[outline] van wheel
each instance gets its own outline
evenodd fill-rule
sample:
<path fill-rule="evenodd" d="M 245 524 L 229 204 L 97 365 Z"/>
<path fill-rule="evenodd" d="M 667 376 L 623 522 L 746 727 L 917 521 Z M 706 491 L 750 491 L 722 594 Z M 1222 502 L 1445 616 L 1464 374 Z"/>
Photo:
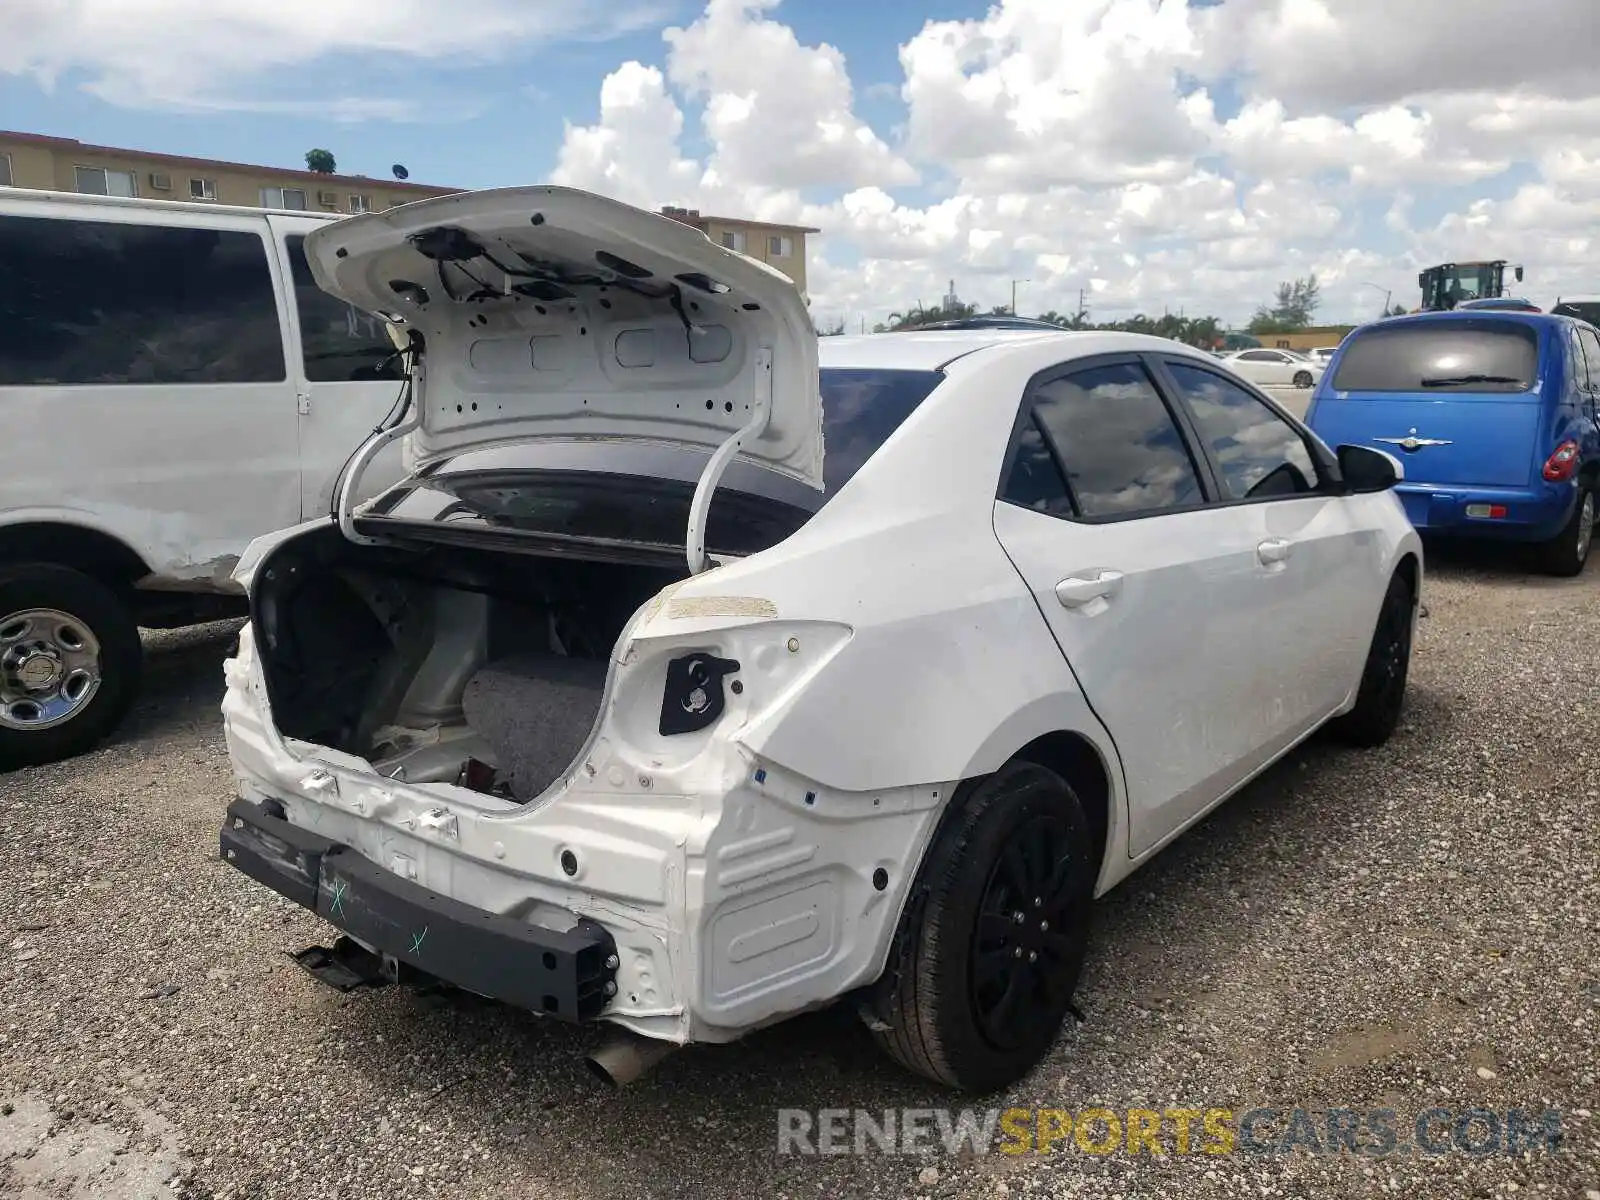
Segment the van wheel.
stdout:
<path fill-rule="evenodd" d="M 137 627 L 126 605 L 108 587 L 86 574 L 57 565 L 34 563 L 0 567 L 0 770 L 51 762 L 79 754 L 93 746 L 120 723 L 136 694 L 143 659 Z"/>
<path fill-rule="evenodd" d="M 1572 577 L 1581 573 L 1588 559 L 1592 543 L 1596 515 L 1595 492 L 1589 488 L 1583 494 L 1568 523 L 1556 537 L 1539 548 L 1541 565 L 1546 573 L 1556 576 Z"/>
<path fill-rule="evenodd" d="M 1391 580 L 1381 607 L 1354 708 L 1330 724 L 1330 731 L 1340 740 L 1350 745 L 1367 748 L 1379 746 L 1388 740 L 1398 725 L 1403 706 L 1412 647 L 1414 595 L 1407 580 L 1397 573 Z"/>
<path fill-rule="evenodd" d="M 992 1092 L 1021 1078 L 1049 1051 L 1070 1008 L 1085 958 L 1096 868 L 1087 818 L 1077 795 L 1057 773 L 1028 762 L 1012 762 L 951 800 L 960 805 L 930 848 L 897 934 L 888 969 L 875 988 L 875 1039 L 900 1064 L 936 1082 L 970 1092 Z"/>
<path fill-rule="evenodd" d="M 1310 372 L 1306 371 L 1298 371 L 1293 378 L 1293 383 L 1296 388 L 1307 389 L 1311 387 L 1313 383 L 1313 378 Z"/>

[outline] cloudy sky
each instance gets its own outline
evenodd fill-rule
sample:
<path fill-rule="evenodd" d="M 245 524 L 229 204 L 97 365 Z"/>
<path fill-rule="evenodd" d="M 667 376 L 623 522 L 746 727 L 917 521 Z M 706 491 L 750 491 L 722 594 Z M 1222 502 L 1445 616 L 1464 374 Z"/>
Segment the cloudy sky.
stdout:
<path fill-rule="evenodd" d="M 952 277 L 961 296 L 985 306 L 1007 303 L 1016 278 L 1021 312 L 1074 309 L 1081 288 L 1096 320 L 1173 310 L 1243 321 L 1279 280 L 1317 271 L 1329 319 L 1375 316 L 1386 291 L 1414 306 L 1417 268 L 1436 261 L 1503 257 L 1527 266 L 1523 293 L 1544 304 L 1561 292 L 1600 292 L 1600 4 L 1593 0 L 1015 0 L 879 0 L 477 0 L 458 6 L 424 0 L 4 0 L 0 5 L 0 125 L 89 141 L 294 166 L 311 145 L 332 148 L 343 170 L 379 175 L 403 161 L 417 180 L 470 188 L 559 180 L 653 207 L 669 203 L 822 227 L 811 248 L 810 293 L 817 320 L 871 321 L 915 301 L 936 302 Z"/>

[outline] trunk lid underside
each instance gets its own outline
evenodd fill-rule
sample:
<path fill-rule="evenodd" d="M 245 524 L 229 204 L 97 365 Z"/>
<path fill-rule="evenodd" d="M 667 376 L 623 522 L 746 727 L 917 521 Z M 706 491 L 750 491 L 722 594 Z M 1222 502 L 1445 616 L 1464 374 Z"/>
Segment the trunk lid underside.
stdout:
<path fill-rule="evenodd" d="M 719 246 L 690 225 L 565 187 L 497 189 L 427 200 L 331 224 L 307 237 L 306 253 L 318 286 L 362 309 L 387 316 L 420 333 L 427 347 L 413 402 L 412 458 L 419 466 L 464 449 L 527 439 L 574 438 L 652 442 L 714 450 L 738 436 L 736 455 L 819 489 L 822 484 L 822 434 L 815 333 L 796 285 L 775 269 Z"/>

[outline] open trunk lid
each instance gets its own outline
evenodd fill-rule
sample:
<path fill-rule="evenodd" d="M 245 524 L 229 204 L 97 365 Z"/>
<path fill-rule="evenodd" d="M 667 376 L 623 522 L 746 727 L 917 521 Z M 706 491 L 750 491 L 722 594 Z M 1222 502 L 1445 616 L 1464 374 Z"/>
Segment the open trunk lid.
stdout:
<path fill-rule="evenodd" d="M 334 223 L 307 236 L 305 251 L 319 287 L 362 309 L 397 319 L 424 339 L 423 368 L 414 372 L 410 417 L 404 428 L 416 468 L 464 450 L 516 441 L 589 439 L 667 444 L 713 451 L 703 482 L 710 487 L 735 456 L 821 489 L 823 452 L 816 335 L 795 283 L 775 269 L 718 245 L 686 224 L 579 190 L 541 186 L 480 191 L 431 199 Z"/>
<path fill-rule="evenodd" d="M 1404 465 L 1406 482 L 1452 486 L 1521 487 L 1530 482 L 1543 419 L 1538 330 L 1525 323 L 1485 316 L 1477 318 L 1397 320 L 1356 332 L 1341 350 L 1332 376 L 1320 386 L 1310 424 L 1328 444 L 1363 444 L 1398 456 Z"/>

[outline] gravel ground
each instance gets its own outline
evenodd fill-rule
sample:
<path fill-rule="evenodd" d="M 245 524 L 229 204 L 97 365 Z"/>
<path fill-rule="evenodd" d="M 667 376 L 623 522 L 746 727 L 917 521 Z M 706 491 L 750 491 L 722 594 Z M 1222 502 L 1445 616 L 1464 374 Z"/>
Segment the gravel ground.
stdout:
<path fill-rule="evenodd" d="M 1596 1078 L 1600 1073 L 1600 832 L 1593 818 L 1600 789 L 1592 731 L 1600 717 L 1600 574 L 1564 583 L 1527 577 L 1500 562 L 1433 563 L 1406 727 L 1386 749 L 1364 755 L 1314 744 L 1232 802 L 1107 899 L 1080 1001 L 1087 1023 L 1065 1033 L 1050 1060 L 1000 1103 L 1033 1107 L 1394 1108 L 1404 1144 L 1416 1113 L 1427 1108 L 1562 1109 L 1561 1151 L 1523 1155 L 1087 1155 L 1065 1142 L 1054 1155 L 807 1156 L 775 1154 L 776 1109 L 939 1107 L 951 1099 L 890 1067 L 847 1014 L 819 1013 L 726 1048 L 688 1049 L 620 1096 L 601 1091 L 578 1061 L 595 1036 L 491 1006 L 384 992 L 339 996 L 306 978 L 284 953 L 327 937 L 317 921 L 216 861 L 216 828 L 232 784 L 216 712 L 228 625 L 153 637 L 149 695 L 117 744 L 71 763 L 0 777 L 0 1195 L 48 1197 L 681 1197 L 950 1196 L 1159 1197 L 1530 1196 L 1600 1200 Z"/>

